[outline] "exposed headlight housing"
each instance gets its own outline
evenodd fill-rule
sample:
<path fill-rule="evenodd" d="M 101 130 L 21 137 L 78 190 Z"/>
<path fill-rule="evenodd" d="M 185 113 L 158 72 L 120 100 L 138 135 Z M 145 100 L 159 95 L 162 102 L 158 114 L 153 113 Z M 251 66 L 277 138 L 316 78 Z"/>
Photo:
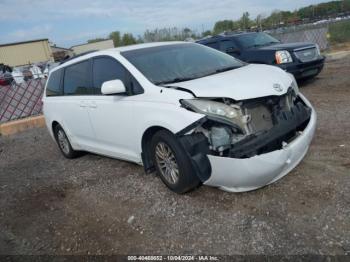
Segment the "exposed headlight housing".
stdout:
<path fill-rule="evenodd" d="M 291 86 L 293 89 L 296 95 L 300 94 L 299 93 L 299 88 L 296 80 L 293 74 L 288 73 L 290 76 L 292 80 L 292 82 Z"/>
<path fill-rule="evenodd" d="M 282 50 L 280 51 L 276 51 L 275 55 L 276 63 L 279 64 L 292 63 L 293 61 L 291 54 L 286 50 Z"/>
<path fill-rule="evenodd" d="M 321 56 L 321 53 L 320 48 L 318 44 L 315 44 L 316 48 L 317 56 Z"/>
<path fill-rule="evenodd" d="M 241 108 L 237 105 L 229 105 L 222 103 L 214 101 L 202 99 L 188 99 L 186 100 L 181 100 L 182 105 L 186 108 L 188 108 L 198 113 L 201 113 L 213 118 L 214 119 L 221 120 L 226 122 L 232 124 L 242 131 L 244 130 L 245 125 L 248 120 L 242 113 Z"/>

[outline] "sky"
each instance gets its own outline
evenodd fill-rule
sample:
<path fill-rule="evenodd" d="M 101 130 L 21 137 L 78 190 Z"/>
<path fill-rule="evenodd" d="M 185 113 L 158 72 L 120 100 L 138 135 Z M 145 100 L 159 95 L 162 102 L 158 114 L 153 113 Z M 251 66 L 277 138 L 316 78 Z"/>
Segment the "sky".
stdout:
<path fill-rule="evenodd" d="M 212 29 L 216 21 L 226 19 L 239 19 L 243 12 L 247 11 L 251 14 L 251 18 L 255 18 L 259 14 L 269 15 L 273 10 L 291 10 L 326 1 L 318 0 L 96 0 L 92 1 L 86 0 L 0 0 L 0 21 L 1 25 L 0 36 L 0 44 L 20 41 L 24 41 L 48 37 L 50 41 L 58 46 L 67 47 L 85 42 L 89 39 L 100 37 L 105 37 L 112 31 L 128 32 L 136 35 L 142 35 L 145 30 L 166 27 L 190 28 L 199 32 L 203 30 Z"/>

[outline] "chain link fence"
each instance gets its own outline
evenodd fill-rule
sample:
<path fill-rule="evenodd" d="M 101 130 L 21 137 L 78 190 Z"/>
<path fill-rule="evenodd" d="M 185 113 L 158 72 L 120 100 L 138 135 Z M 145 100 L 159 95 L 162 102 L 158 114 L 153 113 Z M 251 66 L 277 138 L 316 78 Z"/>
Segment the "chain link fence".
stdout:
<path fill-rule="evenodd" d="M 284 43 L 301 42 L 308 42 L 317 43 L 322 51 L 329 48 L 329 28 L 328 24 L 320 26 L 313 26 L 301 27 L 303 26 L 295 27 L 291 27 L 284 29 L 278 29 L 269 31 L 270 34 Z"/>
<path fill-rule="evenodd" d="M 37 115 L 42 113 L 42 96 L 46 80 L 45 78 L 39 78 L 35 79 L 31 79 L 18 83 L 12 79 L 8 85 L 0 86 L 0 123 L 27 117 Z"/>
<path fill-rule="evenodd" d="M 317 43 L 322 51 L 324 51 L 330 48 L 334 45 L 341 43 L 350 42 L 350 18 L 339 21 L 326 22 L 319 24 L 312 24 L 293 26 L 271 30 L 268 31 L 271 35 L 285 43 L 300 42 L 308 42 Z"/>

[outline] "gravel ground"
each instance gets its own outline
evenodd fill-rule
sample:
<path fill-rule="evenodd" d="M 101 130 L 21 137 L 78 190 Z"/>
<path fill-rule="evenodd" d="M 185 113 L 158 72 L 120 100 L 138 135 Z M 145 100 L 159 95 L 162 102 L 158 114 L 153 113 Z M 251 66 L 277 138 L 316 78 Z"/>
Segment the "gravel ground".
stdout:
<path fill-rule="evenodd" d="M 350 254 L 350 86 L 350 56 L 328 62 L 323 72 L 315 81 L 304 83 L 301 90 L 313 103 L 318 113 L 318 129 L 309 152 L 300 165 L 286 177 L 274 184 L 250 193 L 233 194 L 204 186 L 193 192 L 185 195 L 177 195 L 168 190 L 154 174 L 146 175 L 141 166 L 90 154 L 75 160 L 67 160 L 61 155 L 45 129 L 35 129 L 9 137 L 0 137 L 0 254 L 185 254 L 322 254 L 337 255 Z"/>

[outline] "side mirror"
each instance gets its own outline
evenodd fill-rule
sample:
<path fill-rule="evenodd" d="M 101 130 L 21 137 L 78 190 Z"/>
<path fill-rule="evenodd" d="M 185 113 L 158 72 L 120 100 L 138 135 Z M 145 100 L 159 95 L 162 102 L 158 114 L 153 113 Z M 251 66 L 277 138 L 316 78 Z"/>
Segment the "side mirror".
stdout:
<path fill-rule="evenodd" d="M 103 83 L 101 89 L 101 93 L 105 95 L 119 94 L 127 92 L 126 91 L 126 89 L 122 81 L 120 80 L 111 80 Z"/>
<path fill-rule="evenodd" d="M 229 53 L 240 54 L 240 50 L 237 48 L 232 47 L 227 49 L 226 48 L 226 53 Z"/>

